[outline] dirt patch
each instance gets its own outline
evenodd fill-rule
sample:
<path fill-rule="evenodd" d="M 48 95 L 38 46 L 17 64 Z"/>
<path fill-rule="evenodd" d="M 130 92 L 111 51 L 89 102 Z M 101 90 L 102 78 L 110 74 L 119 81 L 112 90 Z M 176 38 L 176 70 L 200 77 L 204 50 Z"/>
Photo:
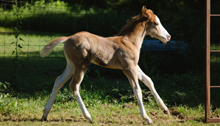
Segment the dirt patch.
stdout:
<path fill-rule="evenodd" d="M 123 104 L 122 108 L 133 108 L 133 106 L 128 104 L 124 105 Z"/>
<path fill-rule="evenodd" d="M 175 108 L 173 107 L 174 108 L 170 108 L 169 111 L 173 117 L 174 116 L 178 118 L 179 119 L 183 119 L 181 120 L 185 119 L 185 116 L 181 113 Z"/>
<path fill-rule="evenodd" d="M 149 113 L 153 116 L 157 116 L 158 113 L 157 113 L 153 111 L 152 111 Z"/>
<path fill-rule="evenodd" d="M 123 110 L 125 108 L 132 108 L 136 107 L 136 104 L 132 102 L 129 103 L 122 106 Z"/>

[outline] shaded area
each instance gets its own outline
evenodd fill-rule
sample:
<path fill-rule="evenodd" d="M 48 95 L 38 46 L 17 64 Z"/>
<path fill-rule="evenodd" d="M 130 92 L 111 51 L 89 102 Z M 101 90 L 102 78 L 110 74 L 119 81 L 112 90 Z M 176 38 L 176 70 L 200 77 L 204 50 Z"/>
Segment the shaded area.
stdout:
<path fill-rule="evenodd" d="M 22 23 L 21 25 L 22 29 L 27 31 L 29 30 L 36 31 L 40 31 L 64 33 L 73 34 L 77 32 L 84 31 L 89 31 L 92 33 L 98 34 L 102 36 L 111 36 L 117 33 L 125 23 L 127 19 L 131 19 L 131 17 L 140 13 L 140 11 L 136 12 L 132 11 L 118 11 L 94 9 L 87 10 L 78 8 L 71 10 L 66 7 L 61 7 L 57 8 L 52 6 L 53 7 L 37 6 L 31 6 L 33 7 L 23 9 L 22 7 L 19 11 L 25 12 L 20 15 L 19 22 L 21 21 Z M 17 24 L 16 15 L 15 17 L 16 10 L 12 10 L 12 11 L 5 14 L 3 11 L 0 15 L 0 25 L 6 27 L 14 28 Z"/>
<path fill-rule="evenodd" d="M 184 64 L 180 63 L 182 62 L 173 64 L 167 61 L 160 57 L 163 55 L 158 56 L 153 53 L 143 53 L 139 63 L 144 72 L 151 77 L 159 94 L 168 106 L 177 105 L 186 105 L 190 107 L 195 107 L 204 102 L 204 98 L 205 94 L 204 90 L 205 84 L 205 73 L 200 71 L 192 71 L 188 70 L 177 74 L 172 73 L 172 70 L 177 68 Z M 10 83 L 10 88 L 14 90 L 14 94 L 21 93 L 20 97 L 28 98 L 31 97 L 39 97 L 35 96 L 37 92 L 41 92 L 45 95 L 49 95 L 52 89 L 53 84 L 57 76 L 61 75 L 66 66 L 66 62 L 65 58 L 61 55 L 63 52 L 53 52 L 50 56 L 45 58 L 41 58 L 38 56 L 39 52 L 32 52 L 32 57 L 19 57 L 17 62 L 19 67 L 15 68 L 15 62 L 13 62 L 13 59 L 7 58 L 0 58 L 0 63 L 3 65 L 0 68 L 0 80 L 4 83 L 5 81 Z M 134 101 L 133 91 L 126 77 L 121 70 L 113 70 L 91 65 L 87 72 L 83 82 L 82 81 L 81 88 L 86 91 L 88 96 L 90 93 L 93 100 L 96 96 L 100 99 L 105 100 L 109 102 L 113 102 L 116 100 L 119 102 L 125 102 Z M 75 100 L 72 93 L 69 89 L 68 81 L 61 90 L 63 96 L 55 101 L 58 102 L 63 102 L 71 100 Z M 143 91 L 143 101 L 149 103 L 155 101 L 152 95 L 149 90 L 144 84 L 140 83 Z M 213 89 L 212 102 L 213 107 L 219 107 L 219 99 L 218 101 L 219 91 Z M 212 76 L 214 79 L 212 84 L 217 85 L 220 80 L 217 72 Z M 220 68 L 219 64 L 215 64 L 215 69 Z M 151 57 L 153 62 L 147 62 Z M 168 54 L 164 54 L 164 56 L 168 56 Z M 187 68 L 182 67 L 183 70 Z M 154 60 L 152 57 L 155 55 Z M 159 58 L 161 63 L 158 62 Z M 68 91 L 65 91 L 67 87 Z"/>

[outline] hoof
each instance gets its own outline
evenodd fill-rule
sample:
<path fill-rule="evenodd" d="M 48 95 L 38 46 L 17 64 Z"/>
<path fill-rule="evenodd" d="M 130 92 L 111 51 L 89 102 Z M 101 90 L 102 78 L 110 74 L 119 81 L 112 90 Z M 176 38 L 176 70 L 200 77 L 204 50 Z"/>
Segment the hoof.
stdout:
<path fill-rule="evenodd" d="M 46 117 L 42 117 L 41 120 L 42 121 L 48 121 Z"/>
<path fill-rule="evenodd" d="M 88 121 L 92 124 L 95 123 L 91 120 Z"/>
<path fill-rule="evenodd" d="M 89 115 L 86 116 L 85 114 L 84 117 L 86 119 L 91 123 L 93 123 L 91 116 Z"/>
<path fill-rule="evenodd" d="M 170 114 L 169 110 L 164 110 L 163 112 L 166 114 Z"/>
<path fill-rule="evenodd" d="M 148 125 L 150 125 L 154 123 L 152 120 L 147 121 L 148 123 Z"/>
<path fill-rule="evenodd" d="M 150 125 L 154 123 L 150 118 L 149 118 L 147 119 L 145 119 L 149 126 Z"/>
<path fill-rule="evenodd" d="M 148 123 L 148 125 L 155 123 L 146 115 L 148 114 L 144 114 L 143 116 L 142 114 L 142 118 Z"/>
<path fill-rule="evenodd" d="M 85 119 L 89 120 L 90 123 L 93 124 L 93 122 L 91 118 L 87 118 Z"/>

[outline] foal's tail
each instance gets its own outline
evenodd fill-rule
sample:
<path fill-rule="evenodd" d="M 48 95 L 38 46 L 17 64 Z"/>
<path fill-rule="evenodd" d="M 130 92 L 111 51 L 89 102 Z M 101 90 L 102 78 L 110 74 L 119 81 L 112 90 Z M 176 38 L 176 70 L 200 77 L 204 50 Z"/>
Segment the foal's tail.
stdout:
<path fill-rule="evenodd" d="M 64 42 L 71 37 L 61 37 L 57 38 L 49 42 L 50 43 L 45 46 L 44 47 L 40 52 L 40 56 L 43 57 L 44 57 L 51 53 L 53 49 L 56 45 Z"/>

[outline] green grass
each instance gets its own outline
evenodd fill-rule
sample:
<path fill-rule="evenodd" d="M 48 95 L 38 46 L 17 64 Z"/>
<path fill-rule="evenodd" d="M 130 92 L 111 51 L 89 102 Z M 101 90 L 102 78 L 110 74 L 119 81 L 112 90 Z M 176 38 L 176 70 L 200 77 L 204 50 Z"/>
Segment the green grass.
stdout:
<path fill-rule="evenodd" d="M 52 40 L 58 37 L 63 36 L 61 34 L 44 32 L 38 32 L 24 31 L 18 36 L 18 45 L 19 43 L 22 47 L 21 51 L 17 51 L 19 52 L 21 57 L 27 57 L 28 53 L 30 55 L 35 52 L 38 52 L 47 44 Z M 9 34 L 3 35 L 5 34 L 0 34 L 0 45 L 1 43 L 0 50 L 0 55 L 1 57 L 6 56 L 4 57 L 9 57 L 13 56 L 12 53 L 15 49 L 15 43 L 12 43 L 17 41 L 17 40 L 13 34 Z M 12 29 L 0 27 L 0 31 L 4 32 L 4 30 L 13 32 L 14 33 L 16 32 Z M 62 51 L 63 47 L 62 43 L 61 45 L 58 46 L 54 48 L 54 51 Z M 39 55 L 39 53 L 35 55 L 32 56 L 40 56 Z M 25 41 L 19 40 L 19 39 L 20 38 L 21 38 Z M 68 35 L 66 34 L 66 36 L 70 36 Z"/>
<path fill-rule="evenodd" d="M 124 24 L 125 25 L 126 21 L 137 14 L 136 12 L 117 12 L 110 9 L 98 9 L 90 8 L 86 10 L 81 8 L 81 6 L 73 6 L 71 7 L 57 1 L 52 4 L 48 3 L 44 4 L 37 1 L 34 6 L 26 4 L 26 5 L 21 7 L 17 10 L 14 5 L 11 10 L 4 11 L 3 6 L 0 10 L 0 26 L 4 26 L 4 27 L 13 29 L 15 26 L 16 28 L 18 23 L 20 27 L 18 27 L 19 31 L 21 28 L 24 30 L 45 31 L 49 32 L 70 33 L 75 33 L 81 31 L 88 31 L 104 36 L 110 36 L 116 34 Z M 61 5 L 52 5 L 57 3 Z"/>
<path fill-rule="evenodd" d="M 88 110 L 93 118 L 94 124 L 90 124 L 82 115 L 81 111 L 75 99 L 70 101 L 63 102 L 58 100 L 62 96 L 62 92 L 57 95 L 55 103 L 48 117 L 48 122 L 42 122 L 40 121 L 43 111 L 45 105 L 49 97 L 48 98 L 49 92 L 25 96 L 18 93 L 17 97 L 13 97 L 9 95 L 1 94 L 0 111 L 0 124 L 3 125 L 147 125 L 141 117 L 137 103 L 132 102 L 118 103 L 98 102 L 97 100 L 91 107 L 87 106 Z M 167 115 L 163 113 L 161 109 L 157 106 L 152 106 L 145 102 L 144 104 L 146 109 L 147 114 L 153 119 L 155 123 L 154 125 L 201 125 L 209 125 L 204 123 L 204 107 L 201 106 L 193 108 L 189 108 L 186 106 L 173 106 L 171 110 L 171 115 Z M 84 101 L 86 105 L 90 100 L 96 101 L 96 99 L 92 99 L 88 100 L 86 97 L 90 97 L 89 95 L 85 96 L 86 95 L 85 90 L 81 90 L 81 95 L 84 95 Z M 69 89 L 67 92 L 71 92 Z"/>

